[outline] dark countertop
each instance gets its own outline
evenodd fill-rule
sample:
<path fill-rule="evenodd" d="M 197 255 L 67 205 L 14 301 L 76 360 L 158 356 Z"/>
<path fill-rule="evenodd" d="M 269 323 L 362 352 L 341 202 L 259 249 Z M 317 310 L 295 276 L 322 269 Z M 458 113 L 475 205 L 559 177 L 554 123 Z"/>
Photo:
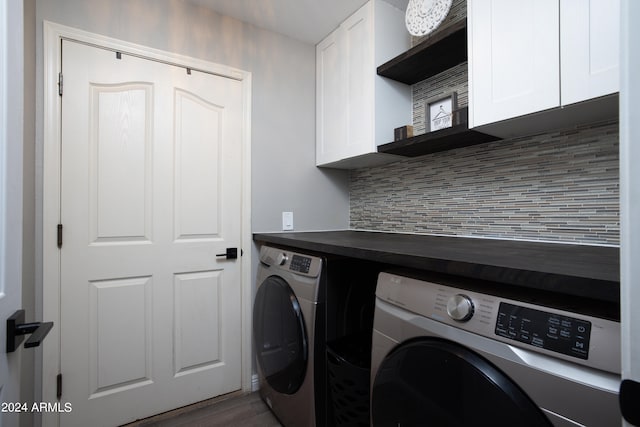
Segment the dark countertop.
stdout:
<path fill-rule="evenodd" d="M 358 231 L 260 233 L 254 234 L 254 241 L 286 246 L 297 249 L 368 260 L 403 267 L 449 274 L 612 302 L 619 302 L 619 249 L 613 247 L 487 239 L 401 234 Z"/>

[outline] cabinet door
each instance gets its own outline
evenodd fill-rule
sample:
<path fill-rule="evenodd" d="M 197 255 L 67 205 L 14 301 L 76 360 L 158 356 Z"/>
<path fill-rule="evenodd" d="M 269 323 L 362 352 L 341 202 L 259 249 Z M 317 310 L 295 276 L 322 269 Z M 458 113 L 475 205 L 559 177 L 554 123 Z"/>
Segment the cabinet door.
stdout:
<path fill-rule="evenodd" d="M 316 165 L 322 165 L 373 152 L 375 148 L 373 133 L 373 120 L 374 104 L 373 81 L 375 70 L 373 62 L 372 3 L 367 3 L 341 24 L 339 28 L 317 45 L 316 49 L 317 85 L 317 110 Z"/>
<path fill-rule="evenodd" d="M 561 68 L 561 79 L 562 83 L 561 102 L 565 105 L 617 92 L 619 90 L 620 0 L 561 0 L 560 6 Z"/>
<path fill-rule="evenodd" d="M 344 150 L 345 158 L 375 151 L 375 145 L 373 132 L 374 124 L 374 87 L 373 80 L 375 72 L 373 57 L 373 48 L 372 3 L 368 3 L 347 19 L 342 25 L 344 32 L 344 38 L 346 73 L 345 83 L 346 87 L 346 123 L 347 132 Z"/>
<path fill-rule="evenodd" d="M 559 0 L 468 0 L 468 33 L 470 108 L 469 113 L 470 127 L 496 122 L 559 106 Z"/>
<path fill-rule="evenodd" d="M 347 124 L 345 101 L 344 78 L 346 73 L 340 45 L 340 37 L 341 29 L 337 29 L 316 46 L 316 95 L 317 99 L 316 112 L 316 164 L 320 165 L 340 159 L 342 155 L 342 147 Z"/>

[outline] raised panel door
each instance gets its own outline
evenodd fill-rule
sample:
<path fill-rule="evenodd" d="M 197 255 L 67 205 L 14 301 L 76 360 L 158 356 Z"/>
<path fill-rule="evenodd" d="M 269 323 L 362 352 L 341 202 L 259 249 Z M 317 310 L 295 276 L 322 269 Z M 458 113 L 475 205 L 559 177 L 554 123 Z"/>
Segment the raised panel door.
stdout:
<path fill-rule="evenodd" d="M 61 370 L 64 380 L 62 400 L 73 404 L 73 411 L 60 415 L 60 426 L 118 425 L 241 389 L 241 354 L 240 259 L 233 261 L 215 257 L 227 248 L 240 245 L 241 185 L 242 86 L 239 81 L 127 55 L 64 40 L 62 65 L 65 81 L 62 105 L 61 219 L 64 225 L 64 241 L 61 249 L 60 332 Z"/>

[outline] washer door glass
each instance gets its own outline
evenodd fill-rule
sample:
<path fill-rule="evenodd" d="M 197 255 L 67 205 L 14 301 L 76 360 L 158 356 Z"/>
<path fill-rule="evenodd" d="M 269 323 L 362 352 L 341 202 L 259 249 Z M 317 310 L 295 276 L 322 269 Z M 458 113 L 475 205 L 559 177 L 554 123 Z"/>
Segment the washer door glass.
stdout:
<path fill-rule="evenodd" d="M 551 426 L 550 422 L 533 402 L 516 384 L 489 362 L 474 352 L 453 342 L 436 339 L 424 338 L 402 344 L 392 351 L 382 362 L 375 378 L 372 395 L 372 421 L 374 426 L 406 426 L 414 425 L 443 427 L 485 425 L 495 427 Z"/>
<path fill-rule="evenodd" d="M 253 330 L 257 361 L 264 377 L 270 386 L 278 392 L 286 394 L 293 394 L 299 389 L 304 380 L 306 371 L 308 355 L 307 335 L 304 321 L 300 306 L 294 292 L 285 280 L 276 276 L 270 276 L 259 286 L 254 303 L 253 318 Z"/>

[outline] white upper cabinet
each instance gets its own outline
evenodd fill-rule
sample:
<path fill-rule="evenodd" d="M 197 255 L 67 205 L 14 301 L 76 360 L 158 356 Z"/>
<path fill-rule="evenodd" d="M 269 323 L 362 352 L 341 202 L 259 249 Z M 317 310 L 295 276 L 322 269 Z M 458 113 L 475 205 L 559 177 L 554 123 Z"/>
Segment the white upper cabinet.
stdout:
<path fill-rule="evenodd" d="M 316 116 L 316 165 L 340 168 L 353 168 L 384 163 L 396 159 L 392 156 L 377 153 L 377 145 L 392 142 L 394 128 L 412 123 L 410 87 L 378 76 L 375 69 L 378 65 L 407 50 L 410 43 L 409 35 L 404 26 L 404 12 L 381 0 L 371 0 L 316 46 Z"/>
<path fill-rule="evenodd" d="M 559 113 L 561 107 L 618 92 L 619 32 L 619 0 L 468 0 L 469 95 L 470 99 L 469 116 L 470 127 L 477 127 L 546 111 L 546 115 L 529 117 L 525 120 L 498 126 L 495 135 L 506 136 L 551 127 L 575 121 L 597 119 L 597 109 L 611 110 L 612 103 L 608 102 L 585 109 L 575 108 Z M 612 111 L 602 111 L 603 115 L 612 115 Z"/>

